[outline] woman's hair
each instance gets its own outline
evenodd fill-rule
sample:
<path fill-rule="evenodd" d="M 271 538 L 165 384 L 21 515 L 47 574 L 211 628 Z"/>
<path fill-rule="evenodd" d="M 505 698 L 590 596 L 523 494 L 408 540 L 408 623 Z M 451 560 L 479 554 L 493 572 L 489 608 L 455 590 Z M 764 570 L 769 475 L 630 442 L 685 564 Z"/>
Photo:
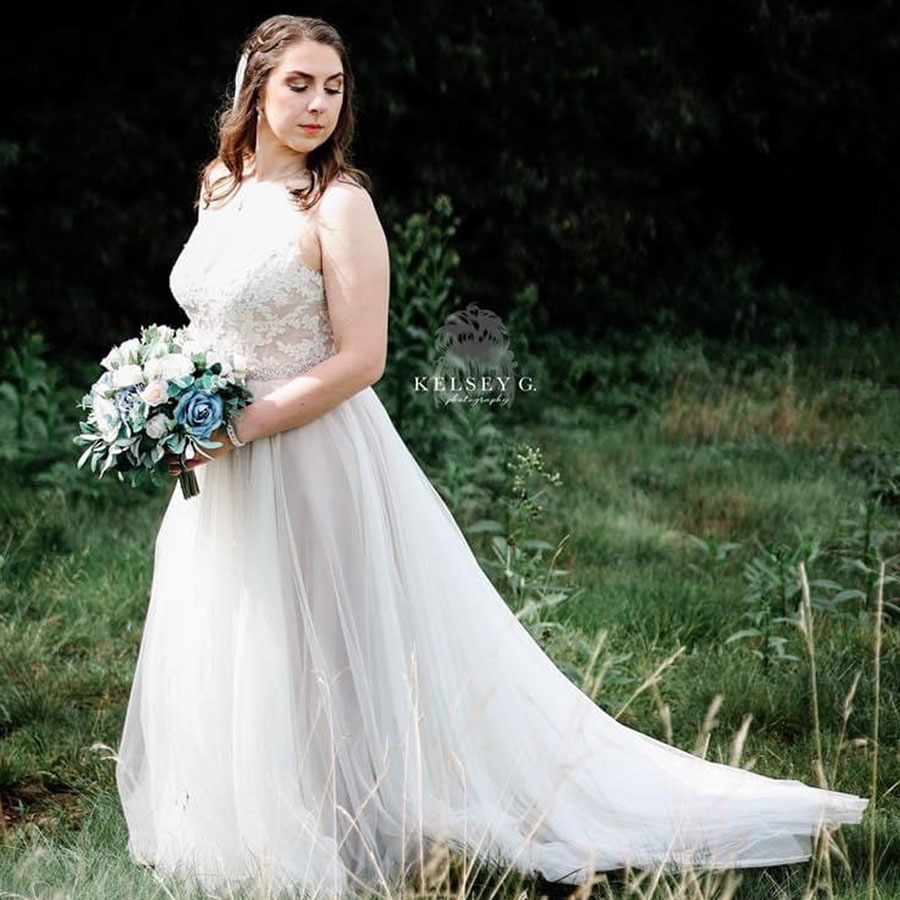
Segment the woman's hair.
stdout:
<path fill-rule="evenodd" d="M 242 180 L 246 160 L 254 156 L 259 96 L 271 71 L 276 67 L 286 46 L 300 40 L 311 40 L 333 47 L 340 57 L 344 73 L 344 97 L 335 129 L 326 141 L 308 154 L 307 165 L 311 178 L 309 186 L 290 189 L 301 210 L 306 210 L 315 204 L 331 181 L 343 176 L 369 189 L 371 182 L 368 175 L 350 164 L 350 146 L 354 131 L 354 81 L 345 46 L 338 32 L 322 19 L 281 14 L 270 17 L 258 25 L 240 46 L 248 55 L 238 102 L 232 111 L 233 97 L 227 91 L 217 116 L 218 155 L 202 166 L 200 194 L 194 203 L 195 209 L 203 200 L 205 209 L 212 201 L 222 199 L 235 191 Z M 229 171 L 212 180 L 213 171 L 222 164 Z M 228 189 L 214 197 L 214 189 L 225 183 Z"/>

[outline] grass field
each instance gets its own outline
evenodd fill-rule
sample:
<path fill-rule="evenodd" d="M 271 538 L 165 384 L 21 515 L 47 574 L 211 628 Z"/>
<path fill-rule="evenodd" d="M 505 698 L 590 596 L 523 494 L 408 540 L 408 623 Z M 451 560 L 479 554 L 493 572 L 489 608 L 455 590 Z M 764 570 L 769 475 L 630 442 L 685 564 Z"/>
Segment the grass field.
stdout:
<path fill-rule="evenodd" d="M 726 347 L 656 338 L 631 347 L 575 347 L 549 343 L 534 355 L 541 389 L 496 423 L 503 441 L 540 448 L 542 458 L 531 459 L 525 494 L 540 492 L 540 509 L 523 515 L 522 494 L 497 467 L 484 469 L 486 449 L 463 433 L 427 466 L 500 590 L 562 669 L 623 723 L 711 759 L 729 762 L 736 737 L 745 725 L 740 763 L 765 774 L 817 783 L 816 760 L 820 757 L 829 787 L 875 798 L 862 824 L 837 833 L 838 854 L 816 863 L 743 871 L 732 894 L 720 879 L 702 878 L 596 884 L 595 896 L 900 898 L 900 604 L 896 582 L 900 544 L 900 361 L 889 335 L 842 332 L 801 350 Z M 111 482 L 89 491 L 87 473 L 72 476 L 76 448 L 43 478 L 25 463 L 11 463 L 0 509 L 0 898 L 143 898 L 175 896 L 127 859 L 110 749 L 117 745 L 147 601 L 155 532 L 174 482 L 154 494 Z M 812 629 L 805 632 L 799 562 L 808 577 Z M 527 888 L 510 879 L 494 888 L 510 899 Z M 514 558 L 501 558 L 510 533 L 519 537 Z M 541 476 L 541 469 L 561 475 L 559 485 Z M 561 543 L 554 575 L 549 550 Z M 880 593 L 884 611 L 880 628 L 875 613 Z"/>

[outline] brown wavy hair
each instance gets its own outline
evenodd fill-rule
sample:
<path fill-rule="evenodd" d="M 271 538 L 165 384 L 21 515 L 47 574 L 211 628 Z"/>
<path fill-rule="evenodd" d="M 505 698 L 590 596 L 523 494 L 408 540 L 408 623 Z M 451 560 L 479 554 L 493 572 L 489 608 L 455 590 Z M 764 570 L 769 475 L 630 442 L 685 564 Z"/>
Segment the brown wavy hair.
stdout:
<path fill-rule="evenodd" d="M 258 98 L 271 72 L 277 65 L 286 47 L 299 40 L 311 40 L 333 47 L 340 57 L 344 72 L 344 98 L 335 128 L 327 140 L 308 154 L 306 165 L 312 179 L 307 187 L 293 188 L 289 191 L 302 211 L 316 204 L 331 181 L 342 176 L 366 188 L 372 187 L 368 174 L 350 164 L 350 147 L 354 132 L 354 80 L 344 42 L 334 27 L 319 18 L 276 14 L 257 25 L 241 45 L 240 52 L 247 52 L 248 56 L 238 103 L 232 111 L 233 88 L 225 93 L 217 115 L 218 155 L 201 167 L 200 176 L 201 187 L 193 208 L 204 202 L 204 210 L 213 202 L 228 196 L 236 190 L 243 179 L 246 161 L 255 155 Z M 228 170 L 213 180 L 213 171 L 223 165 Z M 224 184 L 227 188 L 223 193 L 215 196 L 215 190 Z"/>

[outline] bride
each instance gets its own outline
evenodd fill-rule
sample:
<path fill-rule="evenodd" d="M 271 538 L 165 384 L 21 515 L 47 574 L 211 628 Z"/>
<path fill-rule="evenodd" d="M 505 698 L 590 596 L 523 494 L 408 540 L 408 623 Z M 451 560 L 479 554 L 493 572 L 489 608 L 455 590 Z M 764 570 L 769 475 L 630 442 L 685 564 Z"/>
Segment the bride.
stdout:
<path fill-rule="evenodd" d="M 533 640 L 483 573 L 457 523 L 397 433 L 372 387 L 385 369 L 389 250 L 363 176 L 345 160 L 353 131 L 353 80 L 344 46 L 334 28 L 318 19 L 279 15 L 262 22 L 244 42 L 232 105 L 220 120 L 218 156 L 205 168 L 197 221 L 170 274 L 171 290 L 196 331 L 244 354 L 254 402 L 212 437 L 222 446 L 186 463 L 197 475 L 201 494 L 188 500 L 173 490 L 156 538 L 149 604 L 116 762 L 116 776 L 132 860 L 215 887 L 256 879 L 323 897 L 386 889 L 424 868 L 442 849 L 574 886 L 607 869 L 756 867 L 807 860 L 818 829 L 860 822 L 868 800 L 703 759 L 622 725 L 580 691 Z"/>

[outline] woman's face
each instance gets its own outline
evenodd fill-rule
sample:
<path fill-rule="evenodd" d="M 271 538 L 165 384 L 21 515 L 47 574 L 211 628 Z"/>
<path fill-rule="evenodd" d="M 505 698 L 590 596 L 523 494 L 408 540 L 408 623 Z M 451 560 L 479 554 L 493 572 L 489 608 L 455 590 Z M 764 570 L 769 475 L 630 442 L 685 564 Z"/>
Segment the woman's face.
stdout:
<path fill-rule="evenodd" d="M 270 72 L 262 93 L 260 127 L 271 131 L 279 141 L 298 152 L 307 153 L 315 149 L 329 138 L 336 126 L 343 100 L 343 71 L 339 54 L 332 47 L 309 40 L 303 40 L 287 46 L 276 68 Z M 306 127 L 315 125 L 319 128 Z"/>

